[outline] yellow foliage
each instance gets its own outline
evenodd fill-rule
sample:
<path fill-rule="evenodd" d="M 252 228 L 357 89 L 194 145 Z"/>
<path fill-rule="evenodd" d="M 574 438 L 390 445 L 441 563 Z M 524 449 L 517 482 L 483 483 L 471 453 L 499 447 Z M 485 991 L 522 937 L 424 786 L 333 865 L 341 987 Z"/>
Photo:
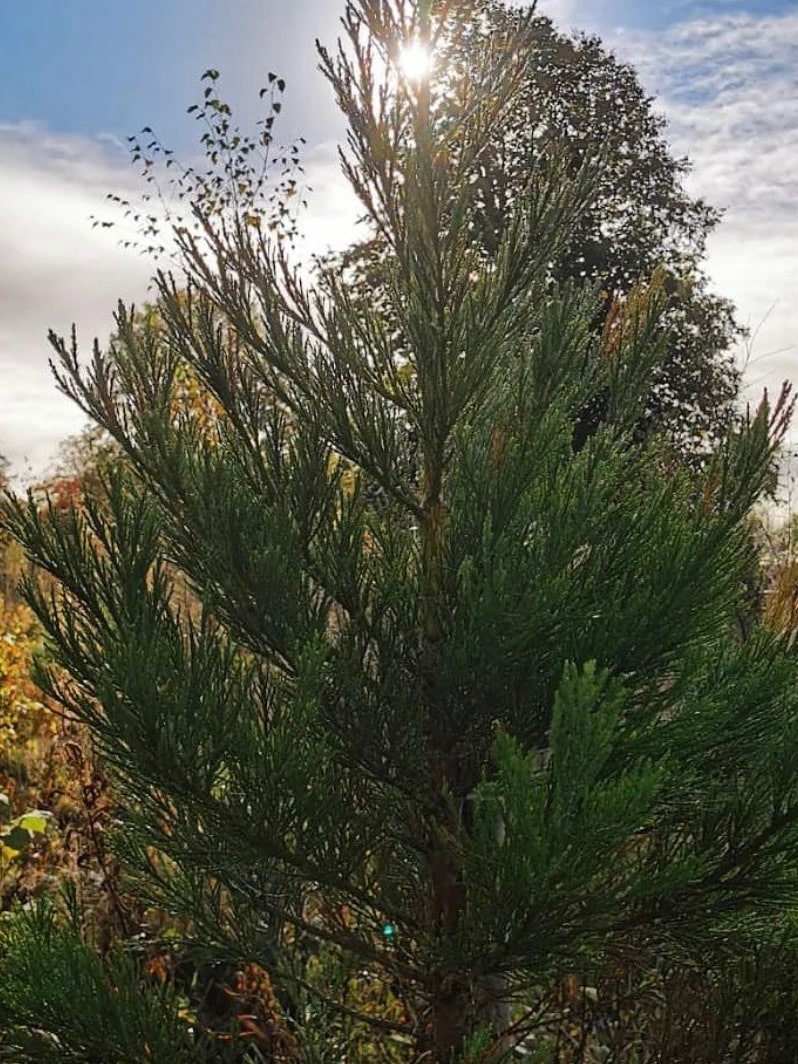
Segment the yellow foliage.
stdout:
<path fill-rule="evenodd" d="M 792 558 L 781 569 L 766 596 L 764 615 L 764 622 L 767 627 L 778 633 L 793 635 L 798 628 L 798 560 Z"/>
<path fill-rule="evenodd" d="M 172 399 L 172 416 L 176 421 L 181 415 L 196 424 L 205 439 L 215 440 L 218 432 L 218 424 L 223 415 L 222 407 L 202 383 L 190 367 L 183 363 L 177 368 Z"/>
<path fill-rule="evenodd" d="M 26 606 L 18 605 L 6 611 L 0 622 L 0 757 L 6 756 L 30 740 L 48 721 L 48 711 L 37 688 L 31 679 L 30 673 L 33 656 L 39 645 L 39 634 L 33 616 Z"/>

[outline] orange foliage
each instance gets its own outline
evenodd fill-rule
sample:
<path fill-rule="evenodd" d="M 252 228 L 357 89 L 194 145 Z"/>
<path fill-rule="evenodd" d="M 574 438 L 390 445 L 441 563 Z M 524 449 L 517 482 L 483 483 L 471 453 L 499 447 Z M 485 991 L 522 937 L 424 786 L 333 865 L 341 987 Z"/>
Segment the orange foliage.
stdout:
<path fill-rule="evenodd" d="M 602 352 L 609 357 L 617 355 L 635 338 L 661 302 L 666 292 L 667 284 L 667 275 L 665 269 L 657 268 L 653 273 L 650 280 L 637 282 L 625 297 L 614 297 L 611 302 L 604 323 L 602 337 Z"/>
<path fill-rule="evenodd" d="M 268 973 L 257 964 L 250 964 L 236 973 L 233 985 L 225 991 L 234 1004 L 234 1014 L 238 1030 L 238 1037 L 248 1039 L 255 1045 L 269 1052 L 269 1059 L 276 1061 L 288 1061 L 298 1059 L 299 1047 L 296 1039 L 288 1029 Z"/>

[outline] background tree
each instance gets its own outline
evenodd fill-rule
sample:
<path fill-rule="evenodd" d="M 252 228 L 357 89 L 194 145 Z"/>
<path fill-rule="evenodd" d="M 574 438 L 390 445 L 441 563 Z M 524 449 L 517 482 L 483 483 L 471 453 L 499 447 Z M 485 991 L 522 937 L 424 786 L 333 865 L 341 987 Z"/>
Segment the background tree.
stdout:
<path fill-rule="evenodd" d="M 785 399 L 738 424 L 702 472 L 662 478 L 658 450 L 634 438 L 662 353 L 657 288 L 634 291 L 597 337 L 595 292 L 552 277 L 551 268 L 593 201 L 596 172 L 545 159 L 516 204 L 491 258 L 473 240 L 469 175 L 524 91 L 527 21 L 476 51 L 457 120 L 437 121 L 448 105 L 446 86 L 396 78 L 396 42 L 433 39 L 480 8 L 359 0 L 346 7 L 346 45 L 321 60 L 351 130 L 345 171 L 388 250 L 381 308 L 366 315 L 345 282 L 328 270 L 310 287 L 276 235 L 242 211 L 195 211 L 196 228 L 175 230 L 181 274 L 157 276 L 161 329 L 138 329 L 133 312 L 119 312 L 115 346 L 82 371 L 76 346 L 55 338 L 62 384 L 125 453 L 128 473 L 105 478 L 103 502 L 42 512 L 34 498 L 8 505 L 8 526 L 57 587 L 26 585 L 55 657 L 42 681 L 68 711 L 91 728 L 119 793 L 117 853 L 150 906 L 169 913 L 197 951 L 257 964 L 290 1002 L 297 1038 L 278 1052 L 338 1061 L 342 1024 L 368 1029 L 386 1052 L 437 1062 L 496 1059 L 538 1022 L 541 984 L 565 972 L 591 973 L 621 935 L 674 964 L 742 946 L 779 909 L 795 910 L 798 854 L 798 703 L 795 652 L 764 631 L 739 644 L 732 626 L 750 556 L 746 523 L 791 410 Z M 0 1016 L 16 1060 L 53 1059 L 144 1059 L 171 1040 L 186 1059 L 212 1060 L 220 1047 L 175 1030 L 172 992 L 140 998 L 141 973 L 110 975 L 116 994 L 103 994 L 97 967 L 46 908 L 17 919 L 1 941 Z M 215 432 L 174 413 L 184 366 L 219 405 Z M 593 395 L 606 395 L 605 415 L 583 447 L 572 447 L 579 412 Z M 51 1008 L 59 983 L 93 987 L 83 1010 Z M 202 613 L 188 616 L 173 591 L 176 568 L 192 583 Z M 352 978 L 373 994 L 351 1001 Z M 88 1023 L 95 1002 L 104 1022 Z"/>
<path fill-rule="evenodd" d="M 646 96 L 634 68 L 617 60 L 596 36 L 568 35 L 556 29 L 551 20 L 493 0 L 483 0 L 473 18 L 449 26 L 437 44 L 436 76 L 441 87 L 438 122 L 455 124 L 460 120 L 468 78 L 484 49 L 500 49 L 508 31 L 522 34 L 523 80 L 513 105 L 494 126 L 493 135 L 466 177 L 470 191 L 468 208 L 474 239 L 490 258 L 495 255 L 513 210 L 532 175 L 542 175 L 552 154 L 565 161 L 566 171 L 574 175 L 587 160 L 593 160 L 595 179 L 590 202 L 558 250 L 553 276 L 596 284 L 601 294 L 595 321 L 597 329 L 634 288 L 658 275 L 668 297 L 660 323 L 668 338 L 668 354 L 654 374 L 638 431 L 663 436 L 671 451 L 690 457 L 705 457 L 725 435 L 731 422 L 741 377 L 733 348 L 744 337 L 730 302 L 712 293 L 703 267 L 707 239 L 719 221 L 720 212 L 686 192 L 683 182 L 691 167 L 687 159 L 674 157 L 666 138 L 666 122 Z M 384 281 L 385 242 L 376 234 L 334 261 L 334 268 L 348 267 L 356 288 L 371 302 Z M 582 415 L 588 429 L 604 411 L 604 397 L 596 397 Z"/>

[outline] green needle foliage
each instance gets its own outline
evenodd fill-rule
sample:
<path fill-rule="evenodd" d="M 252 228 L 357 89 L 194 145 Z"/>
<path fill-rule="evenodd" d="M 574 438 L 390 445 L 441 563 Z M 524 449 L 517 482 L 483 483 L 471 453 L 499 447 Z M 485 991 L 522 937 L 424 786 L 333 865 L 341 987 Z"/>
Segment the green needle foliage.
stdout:
<path fill-rule="evenodd" d="M 244 209 L 206 210 L 199 200 L 191 224 L 175 226 L 180 273 L 157 275 L 160 327 L 139 327 L 134 312 L 119 308 L 115 346 L 81 369 L 76 347 L 55 338 L 61 384 L 126 454 L 82 510 L 41 510 L 33 499 L 9 504 L 6 521 L 46 579 L 25 585 L 54 657 L 43 681 L 69 712 L 91 728 L 119 795 L 117 851 L 143 899 L 173 915 L 206 954 L 260 963 L 284 993 L 304 1060 L 369 1059 L 316 1037 L 322 1023 L 365 1026 L 386 1051 L 442 1064 L 512 1048 L 546 978 L 589 968 L 625 936 L 672 963 L 729 949 L 796 899 L 798 847 L 798 692 L 795 653 L 760 631 L 741 645 L 733 627 L 751 560 L 745 519 L 767 482 L 773 454 L 790 412 L 785 398 L 742 420 L 701 474 L 681 469 L 666 477 L 658 454 L 633 436 L 663 352 L 656 291 L 630 297 L 611 337 L 595 337 L 596 291 L 553 281 L 550 266 L 594 196 L 593 161 L 570 175 L 551 158 L 534 169 L 489 262 L 472 236 L 465 179 L 523 88 L 523 32 L 485 46 L 463 83 L 464 105 L 453 123 L 431 80 L 402 80 L 395 63 L 400 41 L 436 42 L 452 16 L 446 3 L 352 0 L 344 14 L 345 43 L 321 62 L 350 126 L 343 167 L 374 227 L 391 248 L 387 314 L 366 314 L 331 270 L 309 280 L 279 236 Z M 215 400 L 220 414 L 211 431 L 174 399 L 187 368 Z M 383 1014 L 346 993 L 352 978 L 389 989 L 398 1009 Z M 607 414 L 591 437 L 574 441 L 578 411 L 595 394 L 607 394 Z M 57 931 L 34 921 L 14 932 L 43 966 Z M 30 962 L 0 998 L 24 1016 L 24 979 L 45 978 Z M 36 1023 L 68 1045 L 70 1015 L 47 1011 Z M 116 982 L 130 1017 L 137 1014 L 135 986 Z M 82 1002 L 87 1015 L 111 1006 L 98 990 Z M 141 1048 L 144 1028 L 118 1021 Z M 97 971 L 76 955 L 70 963 L 93 980 Z M 402 321 L 401 358 L 388 323 Z M 2 938 L 6 959 L 23 948 Z"/>
<path fill-rule="evenodd" d="M 470 101 L 463 87 L 489 47 L 499 50 L 509 28 L 517 30 L 522 76 L 511 107 L 498 116 L 492 134 L 467 175 L 469 220 L 474 238 L 489 259 L 496 253 L 518 197 L 523 195 L 531 174 L 553 153 L 573 175 L 588 158 L 594 157 L 591 200 L 562 239 L 552 263 L 554 277 L 594 283 L 602 295 L 594 310 L 593 327 L 599 331 L 618 300 L 627 296 L 634 286 L 660 272 L 668 297 L 660 320 L 666 351 L 652 378 L 637 434 L 660 437 L 673 457 L 699 465 L 726 434 L 733 418 L 741 376 L 732 354 L 745 334 L 736 321 L 733 304 L 713 294 L 705 273 L 706 243 L 722 214 L 683 188 L 690 162 L 674 156 L 667 138 L 666 122 L 644 91 L 635 70 L 622 63 L 595 37 L 560 32 L 546 16 L 495 0 L 484 0 L 469 7 L 470 18 L 454 19 L 436 49 L 436 81 L 442 121 L 457 124 Z M 353 289 L 367 306 L 373 306 L 382 289 L 384 265 L 391 253 L 390 244 L 377 231 L 330 261 L 348 273 Z M 603 416 L 603 398 L 597 395 L 582 413 L 588 424 Z"/>
<path fill-rule="evenodd" d="M 47 904 L 7 923 L 0 939 L 4 979 L 0 993 L 0 1060 L 14 1063 L 75 1061 L 120 1064 L 173 1060 L 177 1064 L 186 1064 L 197 1059 L 187 1025 L 179 1021 L 177 1001 L 169 988 L 144 987 L 137 966 L 121 953 L 104 963 L 88 951 L 68 927 L 59 926 L 55 911 Z"/>

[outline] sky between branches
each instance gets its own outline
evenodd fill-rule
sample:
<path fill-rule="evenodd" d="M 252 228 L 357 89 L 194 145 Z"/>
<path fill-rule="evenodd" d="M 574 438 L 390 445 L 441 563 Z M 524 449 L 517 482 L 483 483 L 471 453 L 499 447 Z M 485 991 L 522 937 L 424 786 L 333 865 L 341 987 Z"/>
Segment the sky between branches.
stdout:
<path fill-rule="evenodd" d="M 102 212 L 105 193 L 136 187 L 124 148 L 124 137 L 149 123 L 181 154 L 190 154 L 196 134 L 184 109 L 198 97 L 198 76 L 210 65 L 222 71 L 221 91 L 246 126 L 255 121 L 258 89 L 271 69 L 287 78 L 284 135 L 307 137 L 306 176 L 313 190 L 307 228 L 314 251 L 347 245 L 356 235 L 354 206 L 337 172 L 335 145 L 344 125 L 315 66 L 314 39 L 334 40 L 339 4 L 331 0 L 140 0 L 136 5 L 85 0 L 32 0 L 3 7 L 0 40 L 0 295 L 0 369 L 3 375 L 0 445 L 19 477 L 42 474 L 62 438 L 82 427 L 82 415 L 55 391 L 47 366 L 46 328 L 66 331 L 74 320 L 85 343 L 107 337 L 116 300 L 144 299 L 151 263 L 117 246 L 118 232 L 90 228 L 89 217 Z M 792 0 L 541 0 L 539 8 L 564 27 L 595 31 L 618 56 L 633 63 L 670 122 L 670 139 L 676 152 L 689 154 L 695 165 L 689 188 L 727 211 L 710 247 L 709 270 L 718 291 L 734 299 L 754 332 L 746 372 L 747 393 L 754 402 L 766 385 L 774 390 L 785 376 L 798 381 L 798 11 Z"/>

